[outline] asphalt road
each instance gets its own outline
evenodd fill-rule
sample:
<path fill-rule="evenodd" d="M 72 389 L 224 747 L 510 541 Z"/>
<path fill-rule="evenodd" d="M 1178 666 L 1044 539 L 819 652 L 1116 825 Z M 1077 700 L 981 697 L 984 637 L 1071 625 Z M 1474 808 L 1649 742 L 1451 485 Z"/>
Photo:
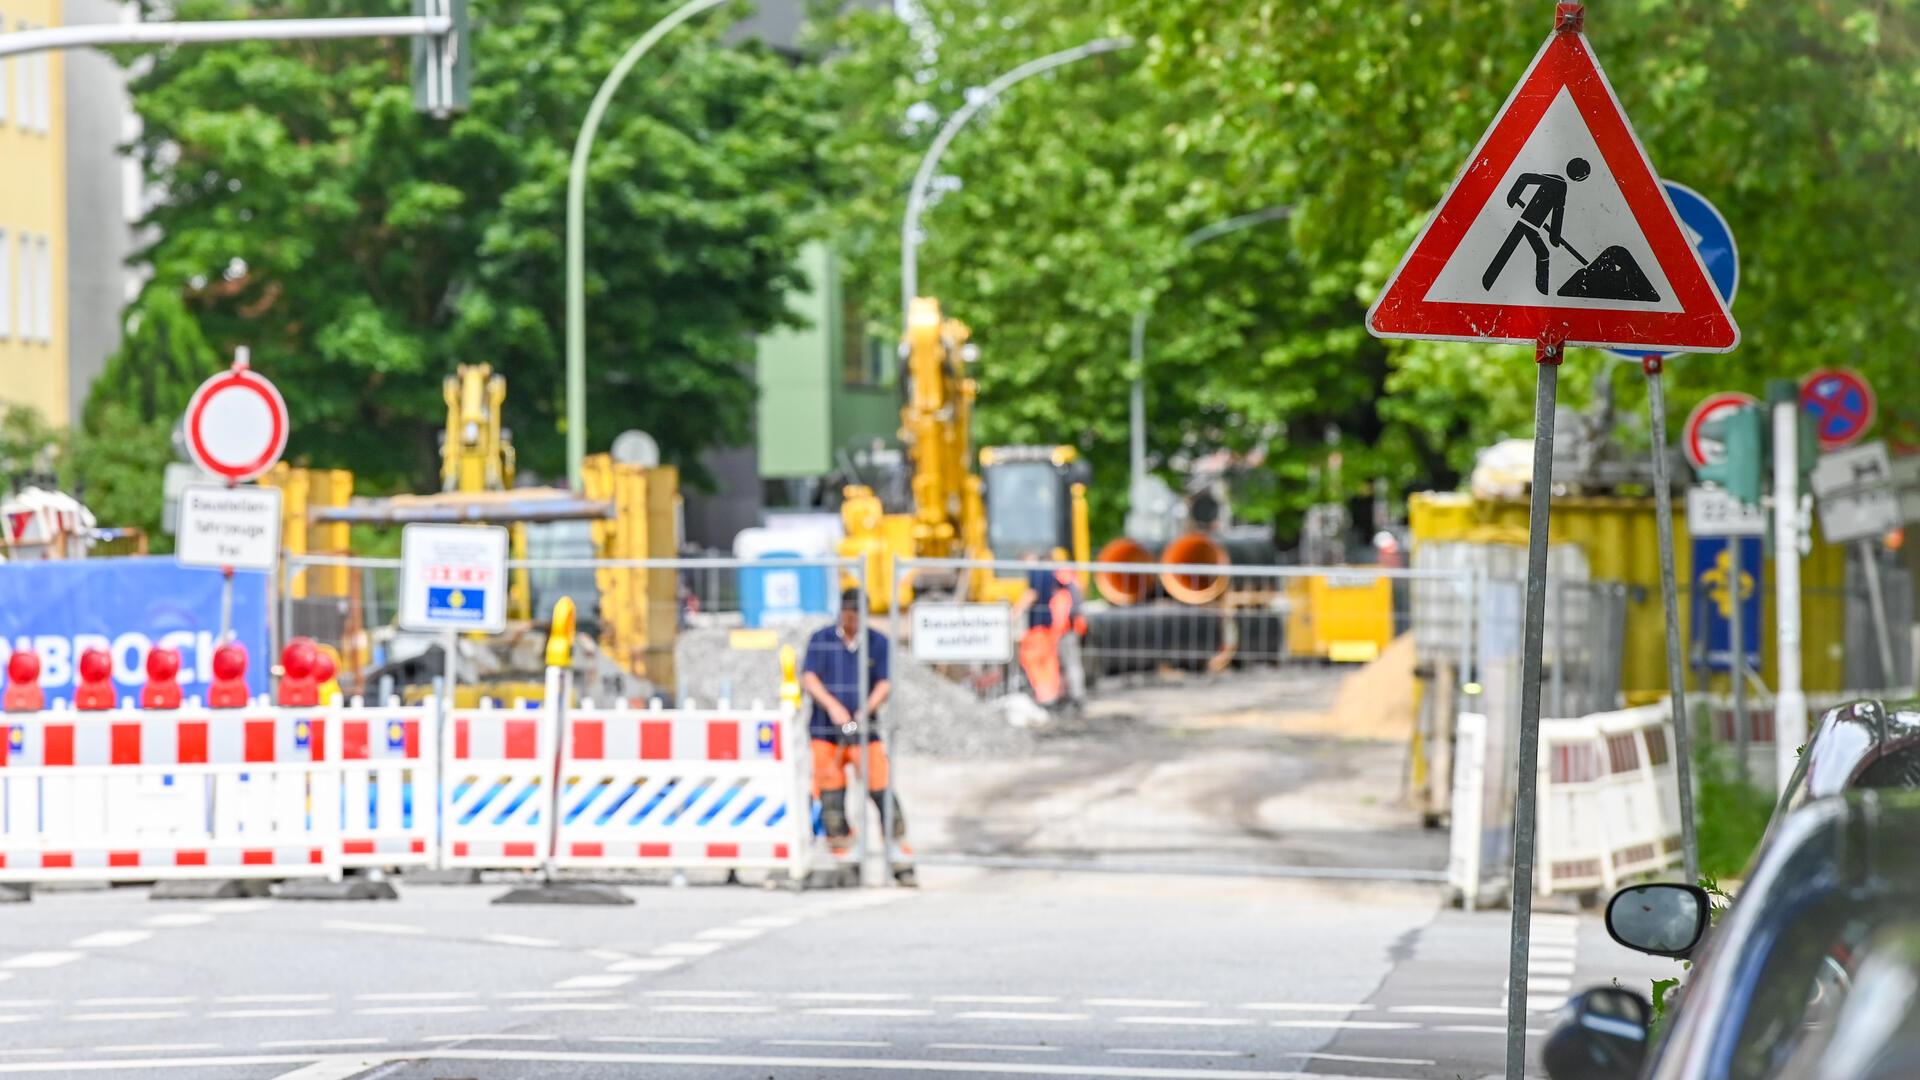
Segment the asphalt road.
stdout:
<path fill-rule="evenodd" d="M 30 904 L 0 908 L 0 1076 L 94 1072 L 137 1077 L 459 1080 L 466 1077 L 834 1077 L 851 1076 L 1288 1077 L 1306 1074 L 1410 1080 L 1487 1076 L 1500 1068 L 1506 914 L 1446 911 L 1430 886 L 1116 874 L 1057 874 L 928 868 L 925 888 L 794 893 L 733 886 L 633 887 L 634 907 L 493 907 L 502 886 L 402 886 L 399 902 L 150 901 L 141 890 L 41 894 Z M 1542 915 L 1534 980 L 1545 1010 L 1568 988 L 1619 978 L 1632 984 L 1673 965 L 1633 958 L 1611 945 L 1590 918 Z"/>

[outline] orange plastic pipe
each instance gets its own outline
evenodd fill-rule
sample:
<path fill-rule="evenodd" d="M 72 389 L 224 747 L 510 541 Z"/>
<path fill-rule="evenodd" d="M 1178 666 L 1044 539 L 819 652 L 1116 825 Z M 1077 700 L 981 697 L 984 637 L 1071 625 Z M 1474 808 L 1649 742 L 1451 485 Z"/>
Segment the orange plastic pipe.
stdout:
<path fill-rule="evenodd" d="M 1209 604 L 1223 596 L 1229 585 L 1229 576 L 1224 573 L 1204 575 L 1179 573 L 1171 569 L 1161 572 L 1160 581 L 1168 595 L 1181 602 L 1197 605 Z M 1191 532 L 1170 543 L 1163 553 L 1160 561 L 1169 567 L 1192 566 L 1229 566 L 1230 559 L 1225 549 L 1205 533 Z"/>
<path fill-rule="evenodd" d="M 1115 606 L 1125 607 L 1141 602 L 1147 598 L 1153 586 L 1153 577 L 1144 574 L 1097 571 L 1094 576 L 1102 596 Z M 1143 564 L 1154 561 L 1151 552 L 1138 542 L 1126 537 L 1120 537 L 1110 541 L 1101 548 L 1096 558 L 1097 563 Z"/>

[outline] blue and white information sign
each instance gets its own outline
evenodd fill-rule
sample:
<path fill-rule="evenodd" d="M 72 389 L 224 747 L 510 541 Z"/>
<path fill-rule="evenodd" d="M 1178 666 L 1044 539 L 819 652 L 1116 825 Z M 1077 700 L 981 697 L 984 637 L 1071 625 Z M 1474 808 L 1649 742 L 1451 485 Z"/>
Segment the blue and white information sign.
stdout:
<path fill-rule="evenodd" d="M 419 631 L 472 631 L 498 633 L 506 629 L 508 529 L 496 527 L 412 524 L 403 528 L 400 624 L 404 629 Z"/>
<path fill-rule="evenodd" d="M 1728 671 L 1732 669 L 1731 620 L 1738 609 L 1748 670 L 1760 671 L 1762 643 L 1762 540 L 1751 537 L 1695 538 L 1693 545 L 1693 654 L 1695 670 Z"/>
<path fill-rule="evenodd" d="M 1736 244 L 1726 220 L 1706 198 L 1685 185 L 1669 180 L 1662 183 L 1676 210 L 1688 238 L 1697 250 L 1716 289 L 1731 308 L 1739 283 L 1739 258 Z M 1610 350 L 1619 355 L 1636 359 L 1667 354 L 1622 350 Z"/>

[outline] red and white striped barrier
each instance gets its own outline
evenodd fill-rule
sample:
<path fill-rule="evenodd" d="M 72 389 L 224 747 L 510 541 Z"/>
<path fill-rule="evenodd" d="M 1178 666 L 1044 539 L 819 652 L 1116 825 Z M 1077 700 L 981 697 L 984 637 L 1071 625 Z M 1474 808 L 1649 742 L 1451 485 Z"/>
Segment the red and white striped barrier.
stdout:
<path fill-rule="evenodd" d="M 313 711 L 313 738 L 322 741 L 339 731 L 338 803 L 341 814 L 341 862 L 345 867 L 424 868 L 436 865 L 438 833 L 438 706 L 432 697 L 415 706 L 402 706 L 396 698 L 381 706 L 368 706 L 361 698 Z"/>
<path fill-rule="evenodd" d="M 76 712 L 58 702 L 56 709 L 0 717 L 8 732 L 0 751 L 0 881 L 137 880 L 203 877 L 325 877 L 339 874 L 339 818 L 312 812 L 315 780 L 337 773 L 324 744 L 315 745 L 297 731 L 303 719 L 293 711 L 265 705 L 219 711 L 197 705 L 166 711 L 115 710 Z"/>
<path fill-rule="evenodd" d="M 510 708 L 450 709 L 447 719 L 448 746 L 441 775 L 442 865 L 449 867 L 515 869 L 535 869 L 545 864 L 549 831 L 545 822 L 553 769 L 552 718 L 543 708 L 519 703 Z"/>
<path fill-rule="evenodd" d="M 1573 719 L 1542 720 L 1538 831 L 1539 863 L 1545 869 L 1537 878 L 1540 893 L 1614 889 L 1621 878 L 1669 867 L 1680 860 L 1680 846 L 1669 706 L 1664 704 Z"/>
<path fill-rule="evenodd" d="M 684 709 L 596 707 L 590 702 L 567 712 L 561 771 L 563 780 L 555 866 L 567 868 L 779 869 L 803 877 L 812 842 L 806 732 L 794 713 L 780 709 Z"/>

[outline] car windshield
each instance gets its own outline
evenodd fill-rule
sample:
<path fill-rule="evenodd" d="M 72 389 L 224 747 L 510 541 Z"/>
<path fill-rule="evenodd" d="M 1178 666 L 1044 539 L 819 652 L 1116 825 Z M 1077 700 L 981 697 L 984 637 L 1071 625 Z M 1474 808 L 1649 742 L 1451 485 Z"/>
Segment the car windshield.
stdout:
<path fill-rule="evenodd" d="M 1847 997 L 1865 945 L 1876 932 L 1911 915 L 1910 909 L 1886 897 L 1829 896 L 1811 905 L 1792 918 L 1771 945 L 1757 976 L 1746 982 L 1752 988 L 1733 1048 L 1728 1075 L 1731 1080 L 1768 1080 L 1785 1075 L 1787 1067 L 1803 1044 L 1829 1030 Z"/>

